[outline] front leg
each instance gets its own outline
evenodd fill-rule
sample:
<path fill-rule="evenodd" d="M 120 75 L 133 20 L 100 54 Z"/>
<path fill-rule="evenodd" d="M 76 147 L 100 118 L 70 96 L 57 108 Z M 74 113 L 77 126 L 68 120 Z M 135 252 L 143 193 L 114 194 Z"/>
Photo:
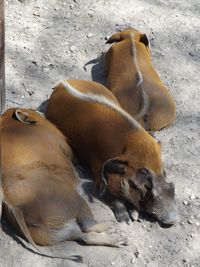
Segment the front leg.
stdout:
<path fill-rule="evenodd" d="M 130 222 L 131 218 L 127 210 L 123 200 L 121 200 L 116 198 L 111 201 L 111 206 L 117 221 L 120 222 L 126 222 L 128 225 Z"/>
<path fill-rule="evenodd" d="M 129 221 L 130 223 L 131 217 L 128 212 L 123 199 L 120 199 L 114 196 L 108 191 L 107 187 L 107 183 L 103 182 L 102 179 L 99 174 L 100 174 L 101 166 L 100 164 L 100 167 L 93 164 L 93 168 L 92 171 L 95 178 L 95 186 L 96 192 L 100 198 L 106 202 L 106 204 L 110 206 L 113 211 L 117 221 L 120 222 L 126 222 L 128 225 Z M 94 167 L 95 165 L 95 169 Z"/>
<path fill-rule="evenodd" d="M 110 206 L 115 216 L 117 221 L 120 222 L 126 222 L 128 225 L 132 219 L 131 215 L 129 213 L 125 204 L 125 201 L 114 196 L 107 192 L 105 196 L 104 195 L 104 200 L 106 203 L 106 204 Z"/>

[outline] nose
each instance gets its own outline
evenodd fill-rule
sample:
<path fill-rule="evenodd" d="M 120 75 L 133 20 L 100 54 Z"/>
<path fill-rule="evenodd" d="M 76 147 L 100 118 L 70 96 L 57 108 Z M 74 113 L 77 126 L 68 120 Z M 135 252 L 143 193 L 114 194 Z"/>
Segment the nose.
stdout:
<path fill-rule="evenodd" d="M 176 223 L 180 218 L 178 212 L 179 211 L 172 211 L 162 217 L 160 221 L 164 224 L 168 225 L 172 225 Z"/>

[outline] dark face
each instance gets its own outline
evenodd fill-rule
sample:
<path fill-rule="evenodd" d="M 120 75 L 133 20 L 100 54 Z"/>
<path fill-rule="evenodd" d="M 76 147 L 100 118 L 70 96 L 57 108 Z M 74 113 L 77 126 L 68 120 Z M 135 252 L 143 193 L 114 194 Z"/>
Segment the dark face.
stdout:
<path fill-rule="evenodd" d="M 174 224 L 178 219 L 178 212 L 176 203 L 175 198 L 175 188 L 173 183 L 167 183 L 165 180 L 166 175 L 164 170 L 163 175 L 157 176 L 150 171 L 146 169 L 140 169 L 137 173 L 140 177 L 143 181 L 143 186 L 135 187 L 132 191 L 130 187 L 129 193 L 132 199 L 134 199 L 135 190 L 141 189 L 140 193 L 141 193 L 140 203 L 138 203 L 140 209 L 144 209 L 147 213 L 156 217 L 159 222 L 170 225 Z M 135 178 L 130 179 L 134 180 Z"/>
<path fill-rule="evenodd" d="M 127 200 L 135 206 L 139 211 L 143 209 L 149 214 L 154 216 L 163 224 L 171 225 L 175 223 L 178 219 L 178 214 L 177 207 L 175 199 L 175 191 L 173 183 L 167 183 L 165 180 L 166 175 L 164 171 L 161 175 L 156 175 L 153 171 L 146 168 L 140 168 L 135 171 L 129 167 L 127 162 L 117 160 L 107 162 L 104 168 L 104 172 L 107 184 L 108 189 L 113 195 L 120 196 Z"/>

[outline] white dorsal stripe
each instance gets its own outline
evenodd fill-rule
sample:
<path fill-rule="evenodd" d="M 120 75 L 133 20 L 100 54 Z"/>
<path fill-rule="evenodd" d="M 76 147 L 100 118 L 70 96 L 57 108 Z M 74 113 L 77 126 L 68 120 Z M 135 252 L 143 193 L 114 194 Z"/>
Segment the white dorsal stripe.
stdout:
<path fill-rule="evenodd" d="M 137 50 L 134 40 L 133 42 L 133 38 L 131 38 L 132 44 L 132 50 L 133 58 L 133 62 L 136 68 L 139 79 L 137 86 L 139 86 L 143 81 L 142 73 L 141 73 L 138 62 L 137 57 Z"/>
<path fill-rule="evenodd" d="M 133 62 L 137 71 L 138 76 L 139 80 L 137 84 L 137 87 L 141 86 L 140 87 L 139 89 L 142 90 L 142 95 L 144 103 L 143 107 L 135 117 L 137 120 L 141 118 L 146 114 L 149 107 L 150 103 L 148 96 L 145 91 L 143 85 L 143 77 L 141 72 L 140 69 L 138 62 L 137 53 L 137 48 L 135 44 L 135 41 L 133 40 L 133 36 L 131 36 L 132 46 Z"/>
<path fill-rule="evenodd" d="M 109 99 L 102 95 L 89 93 L 82 93 L 72 86 L 71 86 L 66 80 L 61 82 L 64 87 L 69 93 L 75 97 L 76 97 L 85 101 L 97 103 L 103 105 L 108 108 L 116 112 L 129 121 L 134 128 L 138 129 L 142 128 L 140 124 L 130 115 L 124 110 L 119 106 L 114 103 L 111 99 Z"/>

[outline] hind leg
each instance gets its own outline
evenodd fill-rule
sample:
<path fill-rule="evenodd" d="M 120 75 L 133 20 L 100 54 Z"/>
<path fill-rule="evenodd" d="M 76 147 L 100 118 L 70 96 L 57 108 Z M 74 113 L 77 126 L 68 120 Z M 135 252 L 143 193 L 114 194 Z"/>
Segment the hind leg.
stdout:
<path fill-rule="evenodd" d="M 120 247 L 122 245 L 126 245 L 126 244 L 125 240 L 121 240 L 110 236 L 106 233 L 102 232 L 102 233 L 91 232 L 89 233 L 82 233 L 82 237 L 81 235 L 80 240 L 81 240 L 88 245 L 98 245 L 103 246 Z"/>
<path fill-rule="evenodd" d="M 77 218 L 77 223 L 79 224 L 83 231 L 87 233 L 92 232 L 96 232 L 100 233 L 103 232 L 109 228 L 107 224 L 102 222 L 103 223 L 97 223 L 93 216 L 93 215 L 87 203 L 82 198 L 82 211 L 80 214 L 78 220 Z"/>

